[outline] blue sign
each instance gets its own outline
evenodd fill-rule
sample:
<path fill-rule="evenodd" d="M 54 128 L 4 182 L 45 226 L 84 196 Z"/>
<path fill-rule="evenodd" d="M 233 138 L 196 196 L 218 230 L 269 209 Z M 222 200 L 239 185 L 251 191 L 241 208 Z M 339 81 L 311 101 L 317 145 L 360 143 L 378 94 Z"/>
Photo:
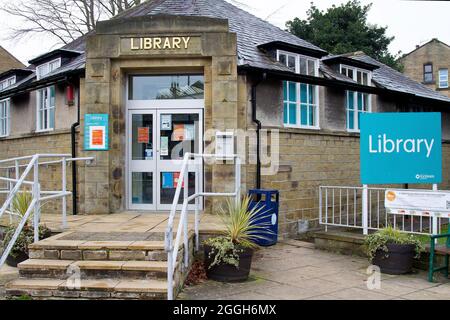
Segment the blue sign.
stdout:
<path fill-rule="evenodd" d="M 103 151 L 108 150 L 109 141 L 108 124 L 108 114 L 85 114 L 84 131 L 84 149 L 88 151 Z"/>
<path fill-rule="evenodd" d="M 360 151 L 360 171 L 362 184 L 421 183 L 440 183 L 442 179 L 441 113 L 429 113 L 371 113 L 361 114 Z"/>

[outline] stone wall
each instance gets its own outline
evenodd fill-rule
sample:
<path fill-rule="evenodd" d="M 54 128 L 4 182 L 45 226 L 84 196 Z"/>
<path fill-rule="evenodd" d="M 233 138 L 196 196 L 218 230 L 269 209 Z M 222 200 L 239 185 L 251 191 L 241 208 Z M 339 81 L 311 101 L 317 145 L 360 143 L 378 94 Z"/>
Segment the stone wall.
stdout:
<path fill-rule="evenodd" d="M 318 194 L 319 186 L 361 186 L 359 178 L 359 137 L 335 133 L 302 133 L 284 129 L 280 131 L 280 168 L 277 174 L 262 177 L 262 189 L 276 189 L 280 191 L 280 206 L 279 229 L 280 237 L 291 237 L 297 235 L 298 220 L 308 221 L 309 228 L 318 227 L 319 209 L 319 198 Z M 446 142 L 443 145 L 443 183 L 439 185 L 439 189 L 450 189 L 450 143 Z M 254 187 L 255 166 L 248 166 L 248 175 L 247 186 Z M 432 189 L 430 185 L 411 185 L 410 188 L 427 188 Z"/>
<path fill-rule="evenodd" d="M 81 112 L 81 128 L 84 123 L 84 113 L 106 113 L 110 115 L 110 150 L 99 152 L 82 152 L 87 156 L 96 156 L 95 165 L 86 167 L 84 171 L 84 212 L 91 214 L 117 212 L 127 209 L 126 199 L 127 179 L 125 163 L 126 129 L 125 120 L 127 111 L 125 89 L 128 74 L 138 71 L 153 72 L 172 72 L 201 71 L 205 78 L 204 117 L 205 130 L 212 129 L 221 130 L 237 128 L 238 115 L 236 106 L 237 102 L 237 78 L 236 35 L 228 32 L 228 21 L 220 19 L 189 17 L 166 17 L 150 16 L 128 20 L 115 20 L 99 23 L 96 34 L 87 38 L 87 52 L 85 94 Z M 189 35 L 195 39 L 193 46 L 181 51 L 171 50 L 154 50 L 140 51 L 130 49 L 130 38 L 149 37 L 163 35 Z M 205 188 L 218 191 L 233 184 L 232 166 L 225 167 L 213 165 L 205 174 Z"/>
<path fill-rule="evenodd" d="M 61 130 L 50 133 L 34 135 L 23 135 L 19 137 L 5 139 L 0 142 L 0 158 L 3 159 L 21 156 L 26 156 L 40 153 L 67 154 L 71 154 L 71 137 L 70 130 Z M 61 168 L 61 164 L 54 164 L 50 165 L 41 165 L 39 168 L 39 177 L 41 185 L 41 190 L 46 191 L 54 191 L 61 190 L 62 183 Z M 61 199 L 48 201 L 42 208 L 42 212 L 48 213 L 61 214 Z M 72 175 L 71 166 L 67 167 L 67 190 L 72 191 Z M 72 213 L 72 197 L 67 197 L 67 212 Z M 26 180 L 33 180 L 33 171 L 31 171 Z M 5 200 L 4 196 L 0 198 L 0 204 Z M 42 161 L 50 161 L 55 159 L 42 159 Z M 24 161 L 20 164 L 27 164 L 28 161 Z M 14 175 L 13 171 L 10 172 L 12 177 Z M 23 172 L 24 168 L 23 166 L 20 171 Z M 2 189 L 5 183 L 1 183 Z M 9 164 L 14 166 L 14 163 Z"/>

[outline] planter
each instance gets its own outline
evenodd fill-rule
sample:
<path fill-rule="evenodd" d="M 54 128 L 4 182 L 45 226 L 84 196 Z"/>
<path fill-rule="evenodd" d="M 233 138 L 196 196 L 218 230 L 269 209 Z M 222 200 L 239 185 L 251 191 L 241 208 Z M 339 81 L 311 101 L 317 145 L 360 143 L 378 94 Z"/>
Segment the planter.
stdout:
<path fill-rule="evenodd" d="M 10 254 L 6 259 L 6 264 L 9 266 L 13 267 L 17 267 L 18 264 L 30 258 L 29 257 L 26 253 L 21 252 L 16 257 L 12 257 Z"/>
<path fill-rule="evenodd" d="M 385 252 L 381 250 L 377 251 L 372 261 L 372 264 L 379 266 L 382 273 L 398 275 L 408 273 L 412 271 L 414 257 L 416 253 L 414 244 L 387 244 L 388 252 Z"/>
<path fill-rule="evenodd" d="M 249 276 L 251 265 L 253 253 L 253 249 L 245 248 L 239 255 L 239 266 L 235 267 L 234 265 L 226 264 L 222 264 L 216 265 L 210 268 L 209 267 L 212 263 L 214 261 L 214 257 L 209 258 L 209 255 L 212 250 L 212 246 L 204 245 L 205 261 L 205 265 L 207 277 L 210 279 L 223 282 L 238 282 L 247 280 Z"/>

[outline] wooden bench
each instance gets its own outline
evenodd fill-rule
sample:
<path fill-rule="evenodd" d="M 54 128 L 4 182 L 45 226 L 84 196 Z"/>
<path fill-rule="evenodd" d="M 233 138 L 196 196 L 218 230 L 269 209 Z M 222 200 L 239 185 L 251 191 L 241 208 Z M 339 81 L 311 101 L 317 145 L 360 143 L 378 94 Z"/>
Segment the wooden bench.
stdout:
<path fill-rule="evenodd" d="M 448 277 L 449 271 L 449 267 L 450 245 L 450 233 L 446 233 L 448 234 L 431 235 L 430 240 L 429 253 L 430 251 L 429 262 L 428 281 L 433 283 L 433 277 L 434 273 L 439 271 L 443 271 L 445 277 Z M 434 262 L 435 254 L 440 254 L 445 256 L 445 261 L 444 266 L 436 267 L 435 269 Z M 436 240 L 440 238 L 446 238 L 446 245 L 437 245 Z"/>

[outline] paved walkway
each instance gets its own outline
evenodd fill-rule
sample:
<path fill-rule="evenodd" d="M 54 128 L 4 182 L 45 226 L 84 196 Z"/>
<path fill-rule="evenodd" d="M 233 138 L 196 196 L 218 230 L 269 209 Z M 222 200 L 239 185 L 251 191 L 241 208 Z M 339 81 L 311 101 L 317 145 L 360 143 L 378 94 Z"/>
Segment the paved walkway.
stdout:
<path fill-rule="evenodd" d="M 366 272 L 369 265 L 368 259 L 331 253 L 314 249 L 313 244 L 292 240 L 259 250 L 256 254 L 252 266 L 251 278 L 247 282 L 234 284 L 214 282 L 209 280 L 199 285 L 185 288 L 179 299 L 260 299 L 264 300 L 273 299 L 347 299 L 351 300 L 368 299 L 382 300 L 387 299 L 429 299 L 433 300 L 450 299 L 450 282 L 445 279 L 440 279 L 441 283 L 429 283 L 426 279 L 426 273 L 421 271 L 408 275 L 397 276 L 381 274 L 380 289 L 369 290 L 367 286 L 368 276 Z"/>
<path fill-rule="evenodd" d="M 167 226 L 167 222 L 169 213 L 156 213 L 125 212 L 121 213 L 98 215 L 67 215 L 67 228 L 62 230 L 62 219 L 61 215 L 51 214 L 43 214 L 41 218 L 41 223 L 44 224 L 54 232 L 75 231 L 92 232 L 152 232 L 159 231 L 164 232 Z M 201 214 L 200 232 L 205 233 L 211 233 L 223 229 L 223 225 L 219 217 L 211 214 Z M 0 225 L 9 225 L 9 217 L 2 217 L 0 220 Z M 193 228 L 194 215 L 190 213 L 189 218 L 190 227 Z M 174 221 L 174 228 L 176 229 L 178 225 L 179 212 Z"/>

